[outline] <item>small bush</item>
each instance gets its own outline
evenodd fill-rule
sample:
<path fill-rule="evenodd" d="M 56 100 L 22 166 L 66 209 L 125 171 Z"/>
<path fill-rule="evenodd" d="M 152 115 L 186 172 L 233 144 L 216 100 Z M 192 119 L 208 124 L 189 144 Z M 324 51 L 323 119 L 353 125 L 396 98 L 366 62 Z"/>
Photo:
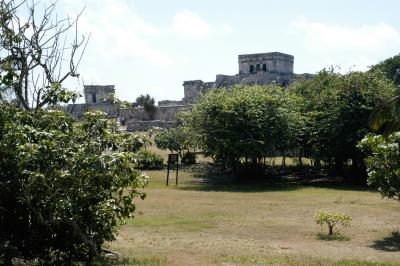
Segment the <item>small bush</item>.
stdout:
<path fill-rule="evenodd" d="M 147 150 L 140 150 L 138 153 L 136 158 L 137 160 L 136 165 L 137 163 L 137 168 L 142 170 L 161 169 L 163 168 L 163 158 L 155 153 Z"/>
<path fill-rule="evenodd" d="M 187 152 L 182 155 L 181 163 L 182 162 L 183 164 L 192 165 L 190 164 L 195 164 L 196 162 L 196 154 L 192 152 Z"/>
<path fill-rule="evenodd" d="M 314 219 L 317 224 L 321 225 L 321 228 L 325 223 L 328 227 L 329 231 L 329 236 L 333 236 L 333 229 L 335 225 L 347 226 L 349 225 L 352 218 L 349 216 L 344 214 L 338 213 L 330 213 L 323 211 L 319 211 L 314 214 Z"/>

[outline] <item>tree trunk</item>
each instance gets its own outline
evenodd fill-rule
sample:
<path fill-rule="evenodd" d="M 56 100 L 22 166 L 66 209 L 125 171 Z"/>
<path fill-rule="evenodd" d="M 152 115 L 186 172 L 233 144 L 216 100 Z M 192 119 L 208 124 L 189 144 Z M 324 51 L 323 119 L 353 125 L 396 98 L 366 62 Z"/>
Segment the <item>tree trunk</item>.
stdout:
<path fill-rule="evenodd" d="M 284 167 L 286 166 L 286 160 L 285 153 L 286 152 L 282 151 L 282 162 L 281 166 Z"/>
<path fill-rule="evenodd" d="M 333 233 L 333 225 L 328 225 L 329 229 L 329 235 L 332 235 Z"/>
<path fill-rule="evenodd" d="M 298 157 L 299 165 L 302 166 L 303 166 L 302 157 L 303 159 L 303 153 L 304 152 L 300 151 Z"/>

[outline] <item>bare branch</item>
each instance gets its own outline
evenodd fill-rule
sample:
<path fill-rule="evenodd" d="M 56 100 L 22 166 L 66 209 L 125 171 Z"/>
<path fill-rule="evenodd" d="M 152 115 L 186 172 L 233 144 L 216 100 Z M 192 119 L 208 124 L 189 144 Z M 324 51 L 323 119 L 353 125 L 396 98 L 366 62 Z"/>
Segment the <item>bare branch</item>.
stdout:
<path fill-rule="evenodd" d="M 77 69 L 82 59 L 83 54 L 86 49 L 89 38 L 87 39 L 83 35 L 78 38 L 78 20 L 83 13 L 84 9 L 73 19 L 69 17 L 59 19 L 55 13 L 56 9 L 56 2 L 51 2 L 42 8 L 38 8 L 38 4 L 42 1 L 26 0 L 11 0 L 6 3 L 2 0 L 0 3 L 0 11 L 5 12 L 9 15 L 0 17 L 0 32 L 2 37 L 0 41 L 0 62 L 1 66 L 7 62 L 1 58 L 9 57 L 8 64 L 12 64 L 13 68 L 12 70 L 17 78 L 12 86 L 19 102 L 27 109 L 29 109 L 28 102 L 32 101 L 32 106 L 39 108 L 54 100 L 46 99 L 46 87 L 51 87 L 51 84 L 62 83 L 69 77 L 79 77 Z M 28 12 L 28 18 L 25 20 L 19 17 L 19 10 L 26 7 Z M 69 30 L 74 30 L 74 35 L 70 46 L 65 45 L 71 39 L 68 35 Z M 44 80 L 39 84 L 40 76 Z M 68 63 L 68 68 L 62 67 Z M 5 70 L 0 69 L 0 73 Z"/>

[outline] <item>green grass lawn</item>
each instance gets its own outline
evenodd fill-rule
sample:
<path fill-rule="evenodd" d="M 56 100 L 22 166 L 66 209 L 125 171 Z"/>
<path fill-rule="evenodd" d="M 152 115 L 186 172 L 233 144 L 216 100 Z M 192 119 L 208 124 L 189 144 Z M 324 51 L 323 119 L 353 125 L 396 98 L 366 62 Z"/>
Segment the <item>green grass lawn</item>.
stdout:
<path fill-rule="evenodd" d="M 178 187 L 174 185 L 165 186 L 166 170 L 158 171 L 146 171 L 150 178 L 150 184 L 146 190 L 147 196 L 144 201 L 138 201 L 134 219 L 130 219 L 120 230 L 116 241 L 109 244 L 109 248 L 118 252 L 131 259 L 117 265 L 400 265 L 400 236 L 397 232 L 400 227 L 400 204 L 394 201 L 382 199 L 378 193 L 364 189 L 351 189 L 344 187 L 292 186 L 267 186 L 263 187 L 224 185 L 210 185 L 200 176 L 197 168 L 187 168 L 180 171 L 180 183 Z M 316 225 L 312 216 L 318 209 L 345 213 L 353 217 L 350 227 L 340 229 L 340 237 L 332 239 L 321 237 L 328 230 Z"/>

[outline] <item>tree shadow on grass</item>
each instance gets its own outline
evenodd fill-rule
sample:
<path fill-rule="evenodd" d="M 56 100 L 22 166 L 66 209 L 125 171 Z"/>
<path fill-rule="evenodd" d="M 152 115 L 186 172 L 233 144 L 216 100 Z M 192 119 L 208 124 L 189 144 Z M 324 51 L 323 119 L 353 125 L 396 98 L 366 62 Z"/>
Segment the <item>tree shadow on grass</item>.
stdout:
<path fill-rule="evenodd" d="M 350 238 L 337 232 L 331 235 L 324 233 L 320 233 L 320 232 L 316 234 L 316 238 L 319 240 L 330 241 L 349 241 L 350 239 Z"/>
<path fill-rule="evenodd" d="M 400 233 L 396 231 L 397 232 L 392 232 L 391 235 L 379 240 L 375 240 L 373 245 L 370 246 L 378 250 L 386 251 L 391 252 L 395 252 L 400 251 Z"/>
<path fill-rule="evenodd" d="M 189 169 L 194 173 L 193 178 L 195 179 L 178 188 L 184 190 L 227 192 L 252 192 L 285 191 L 291 191 L 301 189 L 307 187 L 325 188 L 341 190 L 362 191 L 372 191 L 374 190 L 365 186 L 347 184 L 342 177 L 330 176 L 323 172 L 308 168 L 289 167 L 284 169 L 280 168 L 271 169 L 266 172 L 264 176 L 256 178 L 251 177 L 239 179 L 234 179 L 229 171 L 223 170 L 210 164 L 206 165 L 196 165 Z"/>

